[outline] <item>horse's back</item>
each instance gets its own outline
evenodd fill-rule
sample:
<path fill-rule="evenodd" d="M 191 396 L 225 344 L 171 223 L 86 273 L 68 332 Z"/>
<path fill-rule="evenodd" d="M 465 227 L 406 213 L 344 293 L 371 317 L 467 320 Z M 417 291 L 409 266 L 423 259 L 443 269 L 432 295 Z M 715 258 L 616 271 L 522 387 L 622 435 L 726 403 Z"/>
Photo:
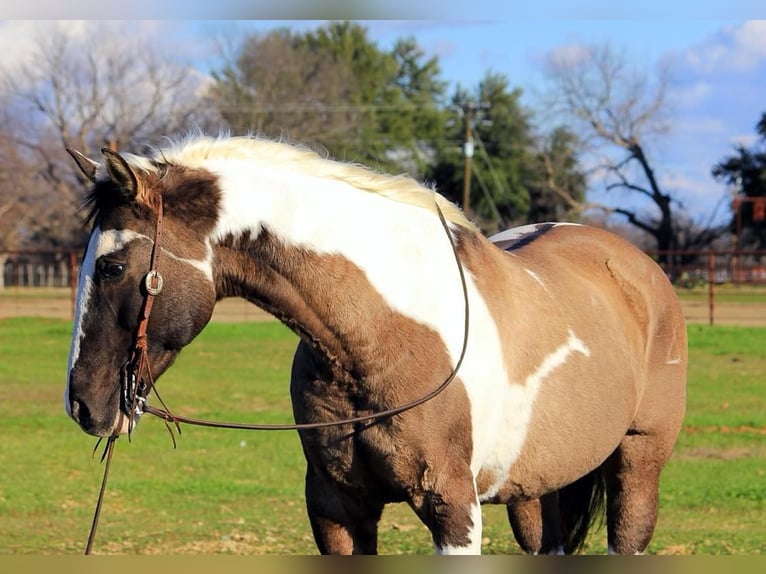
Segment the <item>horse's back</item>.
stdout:
<path fill-rule="evenodd" d="M 520 264 L 542 281 L 548 276 L 557 297 L 564 300 L 570 298 L 575 302 L 578 293 L 575 284 L 587 287 L 589 294 L 605 296 L 610 293 L 616 298 L 604 301 L 618 316 L 621 323 L 632 323 L 640 327 L 648 339 L 650 333 L 683 331 L 685 344 L 685 322 L 679 300 L 665 273 L 657 263 L 629 242 L 610 232 L 598 228 L 575 224 L 545 223 L 514 228 L 490 237 L 491 243 L 511 255 L 515 265 Z"/>

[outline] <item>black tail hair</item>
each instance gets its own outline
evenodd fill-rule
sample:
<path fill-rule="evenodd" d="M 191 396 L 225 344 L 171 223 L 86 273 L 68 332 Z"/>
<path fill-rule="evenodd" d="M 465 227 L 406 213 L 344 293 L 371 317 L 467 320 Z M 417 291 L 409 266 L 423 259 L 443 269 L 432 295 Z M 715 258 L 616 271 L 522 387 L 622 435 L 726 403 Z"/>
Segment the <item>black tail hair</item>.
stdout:
<path fill-rule="evenodd" d="M 559 505 L 561 516 L 561 523 L 563 547 L 565 554 L 571 554 L 581 551 L 592 528 L 600 529 L 604 522 L 606 499 L 606 483 L 603 470 L 600 466 L 573 483 L 562 488 L 559 492 Z"/>

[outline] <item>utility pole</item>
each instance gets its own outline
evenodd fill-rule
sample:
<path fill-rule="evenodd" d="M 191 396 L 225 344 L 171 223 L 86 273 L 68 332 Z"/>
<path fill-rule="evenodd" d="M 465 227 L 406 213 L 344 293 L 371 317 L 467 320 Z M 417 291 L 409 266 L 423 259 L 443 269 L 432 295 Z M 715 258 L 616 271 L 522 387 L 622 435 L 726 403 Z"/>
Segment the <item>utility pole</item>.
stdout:
<path fill-rule="evenodd" d="M 474 153 L 474 144 L 472 134 L 472 128 L 474 105 L 472 100 L 468 100 L 464 111 L 465 131 L 465 140 L 463 148 L 464 157 L 465 161 L 464 166 L 463 199 L 462 209 L 467 216 L 470 214 L 470 191 L 472 158 Z"/>

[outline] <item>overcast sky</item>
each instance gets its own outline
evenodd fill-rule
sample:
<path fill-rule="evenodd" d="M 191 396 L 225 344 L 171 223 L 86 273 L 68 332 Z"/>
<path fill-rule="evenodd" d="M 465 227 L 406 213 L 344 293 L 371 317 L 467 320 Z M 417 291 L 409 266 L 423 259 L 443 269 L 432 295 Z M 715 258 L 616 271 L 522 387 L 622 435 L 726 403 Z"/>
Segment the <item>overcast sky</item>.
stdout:
<path fill-rule="evenodd" d="M 766 107 L 766 20 L 722 19 L 701 6 L 701 14 L 714 17 L 703 19 L 683 17 L 683 13 L 649 19 L 616 16 L 590 20 L 572 17 L 541 17 L 474 20 L 364 20 L 372 39 L 386 49 L 402 36 L 413 36 L 427 53 L 438 55 L 444 80 L 473 88 L 488 70 L 507 75 L 512 86 L 524 89 L 524 103 L 534 107 L 537 103 L 536 94 L 543 89 L 542 63 L 553 54 L 576 54 L 584 45 L 608 42 L 615 48 L 624 51 L 629 61 L 652 74 L 660 63 L 669 65 L 672 79 L 670 93 L 672 130 L 667 138 L 650 150 L 663 184 L 684 200 L 689 208 L 703 214 L 730 191 L 711 179 L 710 168 L 739 142 L 752 144 L 755 137 L 754 127 Z M 321 25 L 321 21 L 240 21 L 167 19 L 134 21 L 127 24 L 136 33 L 159 39 L 170 53 L 205 73 L 217 65 L 211 49 L 211 37 L 223 31 L 232 37 L 239 33 L 288 25 L 303 30 Z M 107 28 L 115 24 L 91 20 L 61 22 L 24 20 L 0 20 L 0 66 L 18 62 L 30 48 L 34 30 L 42 26 L 60 25 L 76 32 L 92 26 Z M 196 3 L 189 0 L 184 17 L 194 17 Z M 485 9 L 492 1 L 478 3 Z M 737 13 L 735 0 L 730 13 Z M 73 7 L 88 4 L 75 1 Z M 587 2 L 592 8 L 600 2 Z"/>

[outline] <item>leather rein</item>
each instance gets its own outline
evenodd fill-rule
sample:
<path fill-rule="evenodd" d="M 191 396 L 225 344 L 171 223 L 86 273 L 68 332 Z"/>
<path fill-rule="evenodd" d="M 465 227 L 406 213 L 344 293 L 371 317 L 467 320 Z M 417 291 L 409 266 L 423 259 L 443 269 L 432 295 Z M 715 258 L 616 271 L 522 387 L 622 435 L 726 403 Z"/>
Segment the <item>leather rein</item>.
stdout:
<path fill-rule="evenodd" d="M 381 419 L 399 414 L 426 402 L 441 393 L 456 377 L 466 354 L 469 330 L 469 305 L 467 287 L 464 270 L 454 241 L 449 231 L 448 225 L 437 202 L 436 209 L 441 223 L 449 239 L 460 277 L 465 308 L 464 317 L 464 333 L 460 355 L 450 375 L 436 388 L 423 396 L 399 406 L 371 414 L 331 421 L 308 423 L 274 424 L 255 424 L 226 422 L 197 419 L 172 413 L 159 396 L 152 377 L 147 352 L 147 328 L 154 298 L 162 289 L 163 280 L 157 268 L 162 234 L 162 202 L 160 197 L 154 244 L 151 257 L 151 267 L 144 280 L 145 295 L 136 335 L 132 358 L 128 365 L 128 385 L 124 392 L 130 415 L 129 429 L 132 430 L 135 415 L 145 412 L 163 419 L 167 425 L 173 424 L 180 431 L 179 423 L 206 427 L 245 430 L 310 430 L 350 424 L 371 424 Z M 146 403 L 146 395 L 152 389 L 164 408 L 154 407 Z M 148 380 L 144 381 L 144 373 Z"/>
<path fill-rule="evenodd" d="M 198 426 L 244 430 L 310 430 L 350 424 L 360 424 L 371 425 L 382 419 L 402 413 L 430 400 L 442 392 L 456 377 L 466 354 L 469 332 L 469 299 L 464 269 L 455 243 L 441 208 L 435 203 L 437 214 L 450 243 L 461 281 L 464 304 L 464 332 L 460 355 L 449 376 L 439 385 L 428 393 L 416 399 L 396 407 L 366 415 L 325 422 L 281 424 L 259 424 L 235 423 L 198 419 L 177 415 L 170 411 L 156 389 L 148 356 L 148 324 L 155 298 L 162 291 L 164 280 L 158 269 L 163 227 L 163 205 L 160 195 L 157 208 L 157 216 L 149 270 L 142 283 L 144 296 L 131 354 L 121 373 L 122 403 L 128 418 L 128 434 L 129 440 L 138 414 L 147 413 L 159 417 L 164 421 L 175 447 L 176 443 L 171 424 L 181 433 L 180 423 Z M 107 444 L 101 459 L 106 461 L 104 473 L 85 553 L 90 554 L 99 518 L 115 441 L 118 435 L 107 438 Z M 146 398 L 152 389 L 163 408 L 153 407 L 147 403 Z"/>

